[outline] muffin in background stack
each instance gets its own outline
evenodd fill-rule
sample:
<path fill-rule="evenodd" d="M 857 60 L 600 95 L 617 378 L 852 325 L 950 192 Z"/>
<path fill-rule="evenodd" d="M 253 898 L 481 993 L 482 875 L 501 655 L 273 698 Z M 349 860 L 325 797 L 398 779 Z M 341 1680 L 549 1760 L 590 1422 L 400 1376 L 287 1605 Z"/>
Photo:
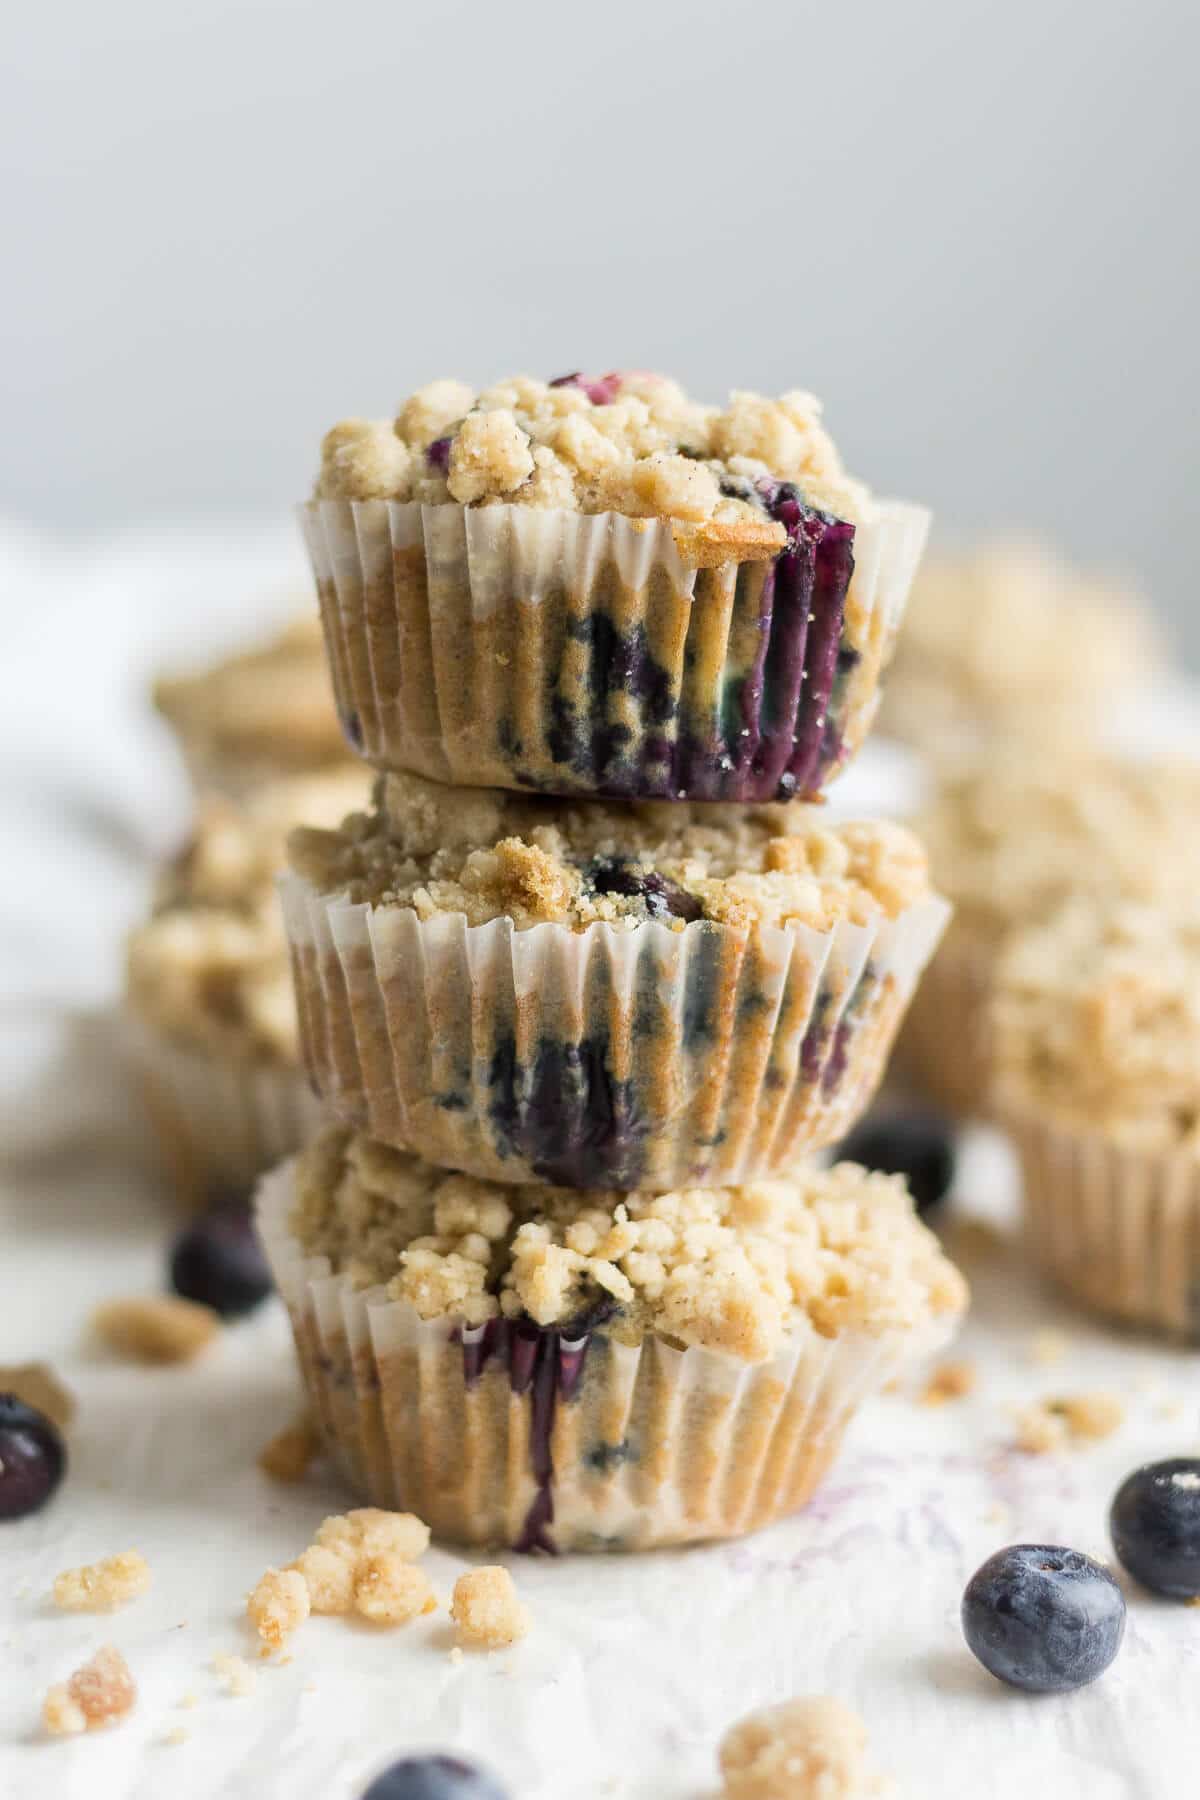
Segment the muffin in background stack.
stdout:
<path fill-rule="evenodd" d="M 153 689 L 154 704 L 174 731 L 197 790 L 242 798 L 269 780 L 331 769 L 349 762 L 331 689 L 319 618 L 313 612 L 296 618 L 274 637 L 198 671 L 159 678 Z"/>
<path fill-rule="evenodd" d="M 997 1109 L 1019 1152 L 1031 1246 L 1040 1265 L 1067 1292 L 1108 1317 L 1200 1339 L 1200 909 L 1194 892 L 1172 905 L 1073 898 L 1036 929 L 1015 933 L 997 967 L 991 1017 Z"/>
<path fill-rule="evenodd" d="M 346 764 L 338 770 L 267 784 L 238 803 L 221 795 L 202 796 L 190 842 L 161 873 L 151 916 L 130 935 L 127 951 L 126 1008 L 127 1031 L 135 1074 L 176 1185 L 184 1197 L 198 1204 L 213 1187 L 248 1185 L 263 1168 L 300 1145 L 320 1116 L 299 1064 L 295 1006 L 276 885 L 288 831 L 302 820 L 334 820 L 367 796 L 371 777 L 360 765 Z"/>
<path fill-rule="evenodd" d="M 1136 596 L 1075 569 L 1048 547 L 1027 539 L 1002 537 L 962 554 L 935 553 L 924 560 L 914 583 L 903 635 L 889 677 L 880 720 L 881 729 L 943 765 L 996 741 L 1048 751 L 1056 746 L 1071 753 L 1098 743 L 1111 727 L 1114 708 L 1150 682 L 1163 663 L 1159 626 L 1145 603 Z"/>
<path fill-rule="evenodd" d="M 1200 886 L 1200 838 L 1194 828 L 1200 805 L 1200 765 L 1175 759 L 1139 761 L 1082 752 L 1041 753 L 1032 746 L 998 745 L 942 774 L 914 824 L 928 850 L 933 878 L 954 906 L 953 919 L 906 1016 L 897 1048 L 896 1068 L 936 1104 L 957 1115 L 990 1111 L 989 998 L 996 960 L 1013 932 L 1037 924 L 1073 894 L 1149 899 L 1184 895 Z"/>
<path fill-rule="evenodd" d="M 368 1499 L 417 1508 L 447 1537 L 551 1549 L 676 1542 L 746 1530 L 801 1503 L 832 1456 L 852 1403 L 962 1312 L 963 1291 L 897 1188 L 849 1169 L 815 1177 L 799 1158 L 841 1136 L 869 1102 L 912 988 L 946 921 L 916 840 L 894 825 L 827 825 L 811 807 L 869 730 L 927 522 L 921 509 L 879 500 L 845 474 L 811 396 L 735 394 L 726 411 L 696 405 L 663 376 L 616 374 L 504 382 L 480 395 L 452 381 L 421 389 L 391 422 L 347 421 L 326 435 L 316 496 L 302 512 L 345 735 L 382 774 L 372 812 L 294 834 L 283 891 L 306 1066 L 327 1109 L 344 1127 L 263 1182 L 258 1216 L 331 1450 Z"/>

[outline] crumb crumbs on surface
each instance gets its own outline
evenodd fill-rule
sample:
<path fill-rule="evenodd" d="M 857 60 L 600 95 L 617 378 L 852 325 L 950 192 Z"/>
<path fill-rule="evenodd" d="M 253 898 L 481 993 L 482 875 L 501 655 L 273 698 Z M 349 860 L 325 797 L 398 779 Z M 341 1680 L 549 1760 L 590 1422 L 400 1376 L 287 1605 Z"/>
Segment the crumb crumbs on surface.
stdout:
<path fill-rule="evenodd" d="M 319 1615 L 343 1615 L 351 1611 L 354 1605 L 355 1561 L 349 1554 L 343 1554 L 340 1548 L 313 1543 L 289 1566 L 302 1576 L 307 1586 L 312 1613 Z"/>
<path fill-rule="evenodd" d="M 511 1574 L 503 1566 L 478 1567 L 465 1573 L 455 1582 L 451 1606 L 451 1616 L 458 1628 L 460 1642 L 466 1648 L 488 1650 L 505 1648 L 527 1635 L 531 1622 L 528 1611 L 518 1598 Z"/>
<path fill-rule="evenodd" d="M 188 1741 L 190 1734 L 186 1727 L 178 1726 L 169 1731 L 162 1740 L 167 1747 L 177 1747 Z"/>
<path fill-rule="evenodd" d="M 1085 1441 L 1099 1441 L 1112 1435 L 1121 1425 L 1125 1416 L 1124 1405 L 1116 1396 L 1104 1391 L 1069 1396 L 1048 1398 L 1018 1409 L 1015 1418 L 1017 1448 L 1031 1454 L 1049 1454 Z"/>
<path fill-rule="evenodd" d="M 1070 1347 L 1070 1340 L 1064 1332 L 1051 1328 L 1043 1328 L 1032 1333 L 1028 1345 L 1029 1360 L 1038 1366 L 1051 1366 L 1060 1362 L 1064 1359 Z"/>
<path fill-rule="evenodd" d="M 246 1605 L 247 1615 L 263 1644 L 263 1654 L 268 1655 L 280 1649 L 285 1641 L 310 1615 L 311 1605 L 308 1587 L 302 1575 L 294 1569 L 283 1570 L 268 1569 L 248 1596 Z"/>
<path fill-rule="evenodd" d="M 867 1762 L 867 1733 L 861 1718 L 837 1698 L 821 1696 L 794 1700 L 751 1713 L 728 1731 L 719 1746 L 719 1761 L 724 1783 L 724 1800 L 862 1800 L 892 1792 L 892 1785 L 873 1773 Z"/>
<path fill-rule="evenodd" d="M 385 1551 L 364 1559 L 358 1566 L 354 1588 L 355 1610 L 364 1618 L 381 1625 L 400 1625 L 436 1610 L 437 1602 L 427 1575 L 416 1565 L 406 1561 L 394 1551 Z"/>
<path fill-rule="evenodd" d="M 449 1660 L 453 1666 L 460 1666 L 464 1661 L 464 1653 L 460 1645 L 454 1645 L 449 1652 Z"/>
<path fill-rule="evenodd" d="M 920 1397 L 920 1403 L 927 1406 L 938 1406 L 971 1394 L 978 1386 L 978 1371 L 974 1363 L 965 1360 L 946 1362 L 933 1371 Z"/>
<path fill-rule="evenodd" d="M 344 1515 L 334 1515 L 324 1520 L 316 1535 L 316 1544 L 333 1548 L 345 1547 L 354 1555 L 369 1556 L 391 1551 L 407 1561 L 415 1561 L 429 1549 L 430 1528 L 413 1514 L 367 1507 L 352 1510 Z"/>
<path fill-rule="evenodd" d="M 92 1313 L 92 1330 L 108 1348 L 141 1363 L 166 1365 L 190 1361 L 209 1345 L 222 1328 L 218 1314 L 211 1308 L 173 1295 L 127 1297 L 104 1303 Z"/>
<path fill-rule="evenodd" d="M 113 1610 L 139 1597 L 149 1589 L 152 1577 L 150 1567 L 139 1551 L 129 1550 L 106 1558 L 96 1563 L 62 1571 L 55 1578 L 52 1591 L 55 1606 L 66 1611 L 96 1611 Z"/>
<path fill-rule="evenodd" d="M 50 1687 L 43 1704 L 43 1722 L 50 1735 L 73 1735 L 107 1726 L 120 1720 L 132 1710 L 137 1698 L 137 1689 L 129 1667 L 121 1653 L 111 1646 L 104 1646 L 72 1674 L 68 1682 Z"/>
<path fill-rule="evenodd" d="M 0 1393 L 9 1393 L 47 1417 L 62 1431 L 66 1432 L 72 1423 L 77 1410 L 75 1398 L 46 1363 L 36 1362 L 0 1367 Z"/>
<path fill-rule="evenodd" d="M 254 1692 L 257 1680 L 256 1672 L 239 1654 L 219 1653 L 212 1658 L 212 1668 L 229 1694 L 235 1697 L 247 1697 Z"/>
<path fill-rule="evenodd" d="M 312 1416 L 306 1413 L 274 1436 L 263 1448 L 258 1457 L 258 1467 L 273 1480 L 290 1485 L 302 1482 L 321 1449 L 320 1435 Z"/>
<path fill-rule="evenodd" d="M 1003 1502 L 996 1502 L 987 1508 L 983 1515 L 983 1522 L 999 1529 L 1007 1529 L 1011 1523 L 1012 1513 L 1011 1508 Z"/>
<path fill-rule="evenodd" d="M 198 1696 L 194 1691 L 190 1691 L 182 1696 L 178 1704 L 183 1708 L 188 1709 L 195 1708 L 198 1704 Z"/>

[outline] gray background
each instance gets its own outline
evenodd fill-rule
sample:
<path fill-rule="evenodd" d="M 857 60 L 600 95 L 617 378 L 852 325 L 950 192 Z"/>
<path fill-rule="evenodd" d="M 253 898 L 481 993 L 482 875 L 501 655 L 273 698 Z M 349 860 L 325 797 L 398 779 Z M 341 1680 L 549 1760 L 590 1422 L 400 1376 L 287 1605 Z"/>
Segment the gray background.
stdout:
<path fill-rule="evenodd" d="M 684 3 L 436 5 L 205 0 L 190 9 L 148 0 L 30 5 L 8 26 L 0 102 L 9 254 L 0 305 L 5 352 L 0 506 L 17 516 L 72 530 L 164 517 L 279 513 L 307 487 L 321 429 L 347 412 L 387 413 L 409 388 L 440 372 L 482 381 L 516 370 L 662 366 L 711 399 L 732 385 L 817 390 L 852 467 L 878 486 L 928 500 L 955 531 L 1019 521 L 1053 533 L 1078 556 L 1137 569 L 1199 655 L 1200 621 L 1192 619 L 1191 501 L 1198 479 L 1197 10 L 1161 0 L 812 6 Z"/>

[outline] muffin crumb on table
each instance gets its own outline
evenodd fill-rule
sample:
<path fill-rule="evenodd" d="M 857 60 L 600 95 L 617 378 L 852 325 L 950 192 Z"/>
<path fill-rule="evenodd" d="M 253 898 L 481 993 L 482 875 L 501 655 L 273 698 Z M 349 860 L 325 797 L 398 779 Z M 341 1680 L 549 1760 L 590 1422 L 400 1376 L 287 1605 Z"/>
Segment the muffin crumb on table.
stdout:
<path fill-rule="evenodd" d="M 221 1320 L 213 1309 L 178 1297 L 164 1296 L 134 1296 L 103 1303 L 92 1315 L 92 1328 L 100 1340 L 111 1350 L 146 1364 L 173 1364 L 191 1361 L 212 1342 L 221 1330 Z"/>
<path fill-rule="evenodd" d="M 258 1464 L 260 1469 L 274 1480 L 287 1485 L 297 1484 L 303 1480 L 312 1464 L 320 1454 L 322 1446 L 320 1433 L 311 1413 L 305 1412 L 291 1424 L 272 1437 L 259 1453 Z"/>
<path fill-rule="evenodd" d="M 920 1396 L 921 1403 L 927 1406 L 936 1406 L 968 1396 L 976 1389 L 978 1382 L 978 1371 L 974 1363 L 963 1360 L 943 1363 L 932 1372 Z"/>
<path fill-rule="evenodd" d="M 354 1580 L 354 1607 L 358 1614 L 374 1623 L 390 1626 L 403 1624 L 436 1610 L 437 1601 L 428 1577 L 420 1567 L 406 1560 L 395 1551 L 385 1550 L 365 1557 L 358 1565 Z"/>
<path fill-rule="evenodd" d="M 49 1365 L 37 1362 L 0 1367 L 0 1393 L 10 1394 L 50 1419 L 62 1432 L 66 1432 L 72 1423 L 76 1412 L 75 1398 L 63 1384 Z"/>
<path fill-rule="evenodd" d="M 1018 1448 L 1030 1454 L 1047 1454 L 1085 1442 L 1101 1440 L 1112 1435 L 1124 1421 L 1125 1407 L 1115 1395 L 1104 1391 L 1044 1399 L 1018 1409 L 1015 1416 L 1015 1440 Z"/>
<path fill-rule="evenodd" d="M 832 1697 L 801 1698 L 751 1713 L 726 1733 L 719 1750 L 724 1800 L 880 1800 L 894 1791 L 893 1784 L 874 1773 L 867 1764 L 867 1731 L 861 1719 L 844 1702 Z"/>
<path fill-rule="evenodd" d="M 262 1642 L 265 1654 L 281 1649 L 285 1642 L 309 1616 L 311 1609 L 309 1588 L 302 1574 L 294 1569 L 270 1569 L 265 1572 L 247 1598 L 247 1615 Z"/>
<path fill-rule="evenodd" d="M 74 1672 L 66 1683 L 50 1687 L 43 1704 L 43 1722 L 51 1736 L 75 1735 L 116 1723 L 131 1711 L 137 1700 L 137 1689 L 129 1667 L 119 1650 L 107 1645 Z"/>
<path fill-rule="evenodd" d="M 53 1602 L 61 1611 L 96 1611 L 111 1610 L 126 1604 L 147 1592 L 151 1584 L 151 1569 L 141 1553 L 134 1549 L 105 1558 L 94 1564 L 63 1570 L 55 1579 L 53 1585 Z"/>
<path fill-rule="evenodd" d="M 257 1674 L 241 1655 L 230 1653 L 217 1653 L 212 1660 L 212 1669 L 221 1681 L 226 1691 L 233 1697 L 248 1697 L 256 1690 Z"/>
<path fill-rule="evenodd" d="M 519 1598 L 510 1572 L 502 1566 L 494 1565 L 470 1570 L 458 1578 L 454 1587 L 450 1611 L 459 1634 L 459 1641 L 464 1648 L 488 1651 L 506 1648 L 527 1635 L 531 1622 L 529 1612 Z"/>

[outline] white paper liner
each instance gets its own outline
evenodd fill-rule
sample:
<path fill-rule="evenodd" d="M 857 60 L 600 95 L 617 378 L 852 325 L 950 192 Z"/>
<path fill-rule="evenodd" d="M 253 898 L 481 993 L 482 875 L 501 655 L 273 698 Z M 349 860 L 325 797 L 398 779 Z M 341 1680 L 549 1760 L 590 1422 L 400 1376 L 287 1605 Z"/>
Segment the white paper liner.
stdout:
<path fill-rule="evenodd" d="M 127 1015 L 123 1037 L 137 1082 L 175 1185 L 188 1203 L 200 1203 L 215 1185 L 247 1187 L 267 1168 L 303 1146 L 322 1122 L 323 1110 L 301 1069 L 223 1060 L 214 1053 L 182 1045 L 137 1016 Z"/>
<path fill-rule="evenodd" d="M 995 952 L 955 923 L 940 943 L 923 976 L 901 1028 L 896 1046 L 895 1067 L 934 1105 L 956 1117 L 988 1117 L 992 1109 L 992 1071 L 989 1038 L 989 1011 Z"/>
<path fill-rule="evenodd" d="M 742 734 L 726 718 L 726 694 L 747 674 L 762 646 L 755 610 L 767 563 L 690 568 L 681 557 L 669 522 L 504 505 L 477 508 L 378 501 L 315 501 L 299 511 L 315 576 L 339 710 L 352 745 L 376 767 L 412 770 L 457 785 L 532 788 L 553 792 L 614 793 L 745 800 L 787 795 L 775 785 L 723 787 Z M 924 508 L 889 501 L 875 503 L 857 528 L 841 643 L 858 659 L 841 670 L 835 712 L 843 744 L 839 768 L 857 751 L 875 717 L 880 673 L 889 659 L 930 523 Z M 653 785 L 648 774 L 677 741 L 713 745 L 716 761 L 705 773 L 686 756 L 673 786 Z M 621 638 L 601 693 L 592 686 L 588 653 L 600 617 Z M 564 708 L 581 743 L 577 751 L 563 746 Z M 607 768 L 613 731 L 621 737 L 613 777 L 597 775 Z M 633 664 L 650 657 L 655 678 L 640 679 Z"/>
<path fill-rule="evenodd" d="M 570 1186 L 666 1189 L 703 1183 L 731 1185 L 791 1164 L 802 1151 L 836 1142 L 864 1111 L 881 1078 L 900 1017 L 949 916 L 946 903 L 934 896 L 868 926 L 842 922 L 825 933 L 800 925 L 751 933 L 700 921 L 677 932 L 656 921 L 626 931 L 601 922 L 578 932 L 549 923 L 518 931 L 508 918 L 469 928 L 462 914 L 441 914 L 422 921 L 411 908 L 353 904 L 288 873 L 279 883 L 293 960 L 303 1055 L 318 1091 L 335 1116 L 386 1142 L 413 1148 L 433 1163 L 508 1182 L 544 1180 Z"/>
<path fill-rule="evenodd" d="M 801 1320 L 790 1345 L 768 1364 L 751 1365 L 704 1348 L 678 1349 L 651 1335 L 634 1348 L 596 1331 L 586 1350 L 581 1384 L 572 1399 L 557 1398 L 552 1435 L 551 1519 L 540 1547 L 568 1550 L 634 1549 L 739 1535 L 795 1511 L 806 1502 L 836 1454 L 846 1425 L 861 1400 L 943 1346 L 959 1322 L 957 1316 L 933 1318 L 909 1330 L 851 1331 L 826 1339 Z M 531 1394 L 514 1394 L 504 1365 L 490 1362 L 474 1383 L 465 1379 L 461 1319 L 422 1321 L 408 1302 L 389 1300 L 383 1288 L 357 1291 L 321 1257 L 308 1257 L 290 1230 L 295 1165 L 291 1161 L 263 1177 L 257 1196 L 257 1225 L 293 1327 L 302 1371 L 327 1444 L 354 1491 L 372 1503 L 416 1512 L 443 1540 L 529 1548 L 529 1515 L 542 1490 L 534 1472 Z"/>
<path fill-rule="evenodd" d="M 1040 1266 L 1059 1286 L 1090 1308 L 1111 1318 L 1194 1340 L 1200 1337 L 1200 1161 L 1186 1153 L 1132 1148 L 1109 1139 L 1099 1130 L 1084 1130 L 1041 1115 L 1005 1095 L 999 1119 L 1012 1136 L 1021 1166 L 1025 1217 L 1031 1249 Z"/>

